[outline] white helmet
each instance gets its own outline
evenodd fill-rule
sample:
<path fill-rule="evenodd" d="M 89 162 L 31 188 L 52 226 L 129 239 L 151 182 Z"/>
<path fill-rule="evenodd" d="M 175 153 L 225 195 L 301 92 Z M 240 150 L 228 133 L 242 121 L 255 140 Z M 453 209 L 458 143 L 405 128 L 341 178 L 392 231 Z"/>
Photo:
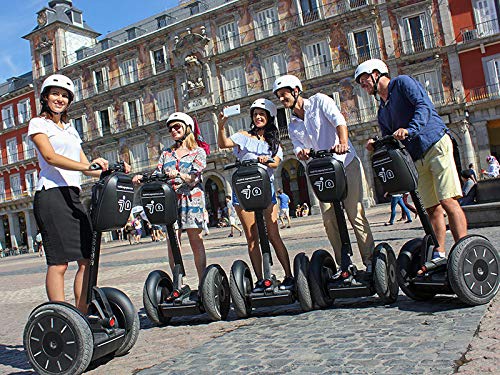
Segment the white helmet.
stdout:
<path fill-rule="evenodd" d="M 258 108 L 266 110 L 272 117 L 276 117 L 277 113 L 277 109 L 274 103 L 271 101 L 267 99 L 263 98 L 259 98 L 253 102 L 250 108 L 250 112 L 251 114 L 254 108 Z"/>
<path fill-rule="evenodd" d="M 75 88 L 73 83 L 71 79 L 64 75 L 59 74 L 55 74 L 46 78 L 43 83 L 41 87 L 41 94 L 46 89 L 50 87 L 57 87 L 62 88 L 67 90 L 70 96 L 70 101 L 72 101 L 74 97 Z"/>
<path fill-rule="evenodd" d="M 292 75 L 285 75 L 275 80 L 275 81 L 273 85 L 273 93 L 276 94 L 276 92 L 282 88 L 290 88 L 292 91 L 295 87 L 299 88 L 299 92 L 303 92 L 301 82 L 296 76 Z"/>
<path fill-rule="evenodd" d="M 178 121 L 182 122 L 186 125 L 192 129 L 194 128 L 194 122 L 191 116 L 188 115 L 182 112 L 175 112 L 171 114 L 167 120 L 166 125 L 168 126 L 171 122 Z"/>
<path fill-rule="evenodd" d="M 381 60 L 377 59 L 370 59 L 360 64 L 357 68 L 354 75 L 355 80 L 359 85 L 359 79 L 362 74 L 370 74 L 374 71 L 377 70 L 381 74 L 388 74 L 389 72 L 387 65 Z"/>

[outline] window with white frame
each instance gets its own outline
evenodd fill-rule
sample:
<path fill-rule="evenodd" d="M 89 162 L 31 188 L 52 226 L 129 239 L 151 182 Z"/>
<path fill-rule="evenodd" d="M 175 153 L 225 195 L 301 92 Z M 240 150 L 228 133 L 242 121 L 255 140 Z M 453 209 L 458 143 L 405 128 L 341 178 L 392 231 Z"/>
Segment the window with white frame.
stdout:
<path fill-rule="evenodd" d="M 357 94 L 359 114 L 359 121 L 364 122 L 370 121 L 376 118 L 378 108 L 377 104 L 373 95 L 369 95 L 365 90 L 358 87 Z"/>
<path fill-rule="evenodd" d="M 477 32 L 479 37 L 483 37 L 495 34 L 499 32 L 499 24 L 497 10 L 498 4 L 498 0 L 473 0 L 474 17 L 475 19 Z"/>
<path fill-rule="evenodd" d="M 421 13 L 419 14 L 403 18 L 403 26 L 404 30 L 403 47 L 404 52 L 408 54 L 410 53 L 421 52 L 428 48 L 434 47 L 434 38 L 431 31 L 432 27 L 429 19 L 425 13 Z"/>
<path fill-rule="evenodd" d="M 157 49 L 150 52 L 151 56 L 152 63 L 154 75 L 164 71 L 168 69 L 168 63 L 166 50 L 165 46 L 162 47 Z"/>
<path fill-rule="evenodd" d="M 302 18 L 304 23 L 306 23 L 314 21 L 318 19 L 319 19 L 318 5 L 317 0 L 300 0 L 300 5 L 302 13 Z"/>
<path fill-rule="evenodd" d="M 99 69 L 98 69 L 93 72 L 94 80 L 94 85 L 95 91 L 96 93 L 100 93 L 105 91 L 108 90 L 108 78 L 107 69 L 105 68 L 101 68 Z"/>
<path fill-rule="evenodd" d="M 331 52 L 327 40 L 323 40 L 317 42 L 306 45 L 305 51 L 306 59 L 306 75 L 308 79 L 321 76 L 326 74 L 331 73 L 332 69 L 331 56 Z"/>
<path fill-rule="evenodd" d="M 229 68 L 230 69 L 225 69 L 223 73 L 223 86 L 225 95 L 225 99 L 228 101 L 240 98 L 246 96 L 247 92 L 244 69 L 240 66 Z"/>
<path fill-rule="evenodd" d="M 6 199 L 5 184 L 4 178 L 0 178 L 0 201 L 4 201 Z"/>
<path fill-rule="evenodd" d="M 78 101 L 82 99 L 83 95 L 82 81 L 81 78 L 78 78 L 73 80 L 74 88 L 75 89 L 74 94 L 74 101 Z"/>
<path fill-rule="evenodd" d="M 224 52 L 230 50 L 239 46 L 240 44 L 237 25 L 236 22 L 230 22 L 219 26 L 218 31 L 219 44 L 218 42 L 219 52 Z"/>
<path fill-rule="evenodd" d="M 33 170 L 26 171 L 25 176 L 25 180 L 26 192 L 31 196 L 36 191 L 37 181 L 37 169 Z"/>
<path fill-rule="evenodd" d="M 19 159 L 18 154 L 17 143 L 17 139 L 15 138 L 11 138 L 6 141 L 7 153 L 7 160 L 9 164 L 14 163 L 16 163 Z"/>
<path fill-rule="evenodd" d="M 86 127 L 87 129 L 87 124 L 85 120 L 85 116 L 79 116 L 81 117 L 76 117 L 70 121 L 73 125 L 73 126 L 82 140 L 82 141 L 85 140 L 85 136 L 87 135 Z"/>
<path fill-rule="evenodd" d="M 262 61 L 263 73 L 264 89 L 267 90 L 272 89 L 273 84 L 275 79 L 287 73 L 287 66 L 286 61 L 282 53 L 277 54 L 264 58 Z"/>
<path fill-rule="evenodd" d="M 48 74 L 53 72 L 53 61 L 51 52 L 41 53 L 41 74 L 43 75 Z"/>
<path fill-rule="evenodd" d="M 130 151 L 130 164 L 133 171 L 137 172 L 143 170 L 149 166 L 149 160 L 148 155 L 147 142 L 140 142 L 130 146 L 129 153 Z"/>
<path fill-rule="evenodd" d="M 174 94 L 172 87 L 167 89 L 160 91 L 156 93 L 156 116 L 159 121 L 167 119 L 169 114 L 175 111 Z"/>
<path fill-rule="evenodd" d="M 31 109 L 30 102 L 29 98 L 28 98 L 18 102 L 17 106 L 18 116 L 18 124 L 22 124 L 30 120 L 31 116 Z"/>
<path fill-rule="evenodd" d="M 114 132 L 114 127 L 112 127 L 113 121 L 113 113 L 111 108 L 107 108 L 102 110 L 96 111 L 96 116 L 98 127 L 98 131 L 101 136 L 105 135 L 109 135 L 110 133 Z"/>
<path fill-rule="evenodd" d="M 360 63 L 373 58 L 378 58 L 379 56 L 374 32 L 372 28 L 368 28 L 366 29 L 360 30 L 349 33 L 349 37 L 352 63 L 353 65 L 357 65 Z"/>
<path fill-rule="evenodd" d="M 102 157 L 107 160 L 110 164 L 113 164 L 117 162 L 118 160 L 118 153 L 114 146 L 112 150 L 103 151 L 102 153 Z"/>
<path fill-rule="evenodd" d="M 21 187 L 21 180 L 20 175 L 21 174 L 17 173 L 10 176 L 10 185 L 12 198 L 16 198 L 20 197 L 22 192 Z"/>
<path fill-rule="evenodd" d="M 500 53 L 483 59 L 483 66 L 486 73 L 485 77 L 486 81 L 488 94 L 494 96 L 500 96 Z"/>
<path fill-rule="evenodd" d="M 124 85 L 132 83 L 138 81 L 138 75 L 137 62 L 135 58 L 121 62 L 120 64 L 121 84 Z"/>
<path fill-rule="evenodd" d="M 14 118 L 14 112 L 13 107 L 14 106 L 10 105 L 2 108 L 2 116 L 3 128 L 6 129 L 13 127 L 15 125 Z"/>
<path fill-rule="evenodd" d="M 210 121 L 205 121 L 207 122 L 203 122 L 199 123 L 200 131 L 204 141 L 209 144 L 212 151 L 217 149 L 217 136 L 216 127 L 214 123 Z"/>
<path fill-rule="evenodd" d="M 23 148 L 24 154 L 24 159 L 30 159 L 35 157 L 35 148 L 30 136 L 29 137 L 27 133 L 22 135 Z"/>
<path fill-rule="evenodd" d="M 443 104 L 444 97 L 440 78 L 437 71 L 433 70 L 434 71 L 429 71 L 418 73 L 413 75 L 416 80 L 422 85 L 427 92 L 432 102 L 437 106 Z"/>
<path fill-rule="evenodd" d="M 255 25 L 257 39 L 264 39 L 274 35 L 278 34 L 279 30 L 279 24 L 278 19 L 277 12 L 275 8 L 268 8 L 255 14 Z"/>
<path fill-rule="evenodd" d="M 143 119 L 142 104 L 140 99 L 136 99 L 134 100 L 130 100 L 123 103 L 125 119 L 127 128 L 131 128 L 137 126 L 143 125 Z"/>

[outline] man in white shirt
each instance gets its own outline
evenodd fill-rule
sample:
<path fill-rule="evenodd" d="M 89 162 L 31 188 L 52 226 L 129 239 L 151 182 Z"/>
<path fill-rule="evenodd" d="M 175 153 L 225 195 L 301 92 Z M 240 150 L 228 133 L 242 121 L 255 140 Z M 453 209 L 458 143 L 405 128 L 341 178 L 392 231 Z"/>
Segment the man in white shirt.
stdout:
<path fill-rule="evenodd" d="M 367 220 L 362 202 L 362 189 L 365 177 L 363 168 L 354 148 L 348 138 L 348 133 L 346 121 L 332 98 L 320 93 L 314 95 L 308 99 L 301 97 L 302 87 L 300 80 L 292 75 L 285 75 L 276 80 L 273 87 L 273 92 L 284 106 L 293 112 L 288 126 L 290 138 L 293 144 L 295 153 L 299 159 L 305 161 L 309 158 L 310 149 L 319 150 L 332 150 L 334 158 L 344 163 L 348 186 L 348 194 L 344 202 L 345 211 L 355 233 L 359 250 L 364 264 L 368 272 L 372 272 L 371 260 L 374 248 L 373 236 Z M 319 202 L 327 235 L 334 251 L 337 264 L 341 265 L 341 252 L 342 244 L 335 215 L 333 204 Z"/>

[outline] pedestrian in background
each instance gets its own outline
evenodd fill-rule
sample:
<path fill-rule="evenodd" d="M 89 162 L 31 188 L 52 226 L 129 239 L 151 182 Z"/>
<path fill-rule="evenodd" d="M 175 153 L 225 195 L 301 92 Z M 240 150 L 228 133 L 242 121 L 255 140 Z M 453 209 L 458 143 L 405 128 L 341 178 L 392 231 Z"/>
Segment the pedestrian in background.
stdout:
<path fill-rule="evenodd" d="M 237 214 L 233 205 L 231 201 L 232 200 L 230 195 L 225 196 L 226 204 L 226 208 L 227 216 L 229 221 L 230 229 L 230 233 L 227 237 L 233 237 L 234 235 L 234 229 L 238 230 L 240 237 L 244 231 L 236 224 Z"/>
<path fill-rule="evenodd" d="M 279 216 L 279 220 L 281 224 L 281 229 L 287 228 L 291 228 L 291 224 L 289 210 L 289 205 L 290 199 L 288 195 L 281 190 L 283 189 L 278 189 L 277 192 L 277 197 L 279 201 L 279 209 L 280 207 Z M 286 218 L 288 224 L 286 226 L 285 224 L 285 220 Z"/>
<path fill-rule="evenodd" d="M 403 202 L 403 195 L 401 194 L 392 194 L 391 197 L 391 213 L 389 222 L 384 223 L 385 226 L 393 225 L 394 224 L 394 220 L 396 216 L 396 209 L 398 205 L 400 206 L 405 215 L 406 215 L 407 219 L 404 223 L 411 223 L 412 221 L 410 212 Z M 384 196 L 388 196 L 387 192 Z"/>

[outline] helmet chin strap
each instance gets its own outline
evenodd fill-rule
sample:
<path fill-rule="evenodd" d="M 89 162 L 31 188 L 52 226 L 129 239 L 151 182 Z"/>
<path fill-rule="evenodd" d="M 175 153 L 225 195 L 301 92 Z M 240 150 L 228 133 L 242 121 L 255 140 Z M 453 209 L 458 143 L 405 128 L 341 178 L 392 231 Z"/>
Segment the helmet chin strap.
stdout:
<path fill-rule="evenodd" d="M 374 90 L 373 95 L 377 101 L 381 101 L 380 95 L 378 95 L 378 84 L 380 79 L 382 78 L 383 74 L 379 74 L 379 75 L 376 80 L 373 78 L 373 74 L 370 74 L 371 79 L 374 85 Z"/>

